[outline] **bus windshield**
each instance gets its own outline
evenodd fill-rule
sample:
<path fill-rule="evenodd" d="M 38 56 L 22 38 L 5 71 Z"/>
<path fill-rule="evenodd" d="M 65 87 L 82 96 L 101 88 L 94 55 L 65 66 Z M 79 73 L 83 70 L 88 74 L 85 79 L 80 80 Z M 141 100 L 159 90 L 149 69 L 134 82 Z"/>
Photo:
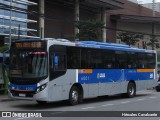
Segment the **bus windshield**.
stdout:
<path fill-rule="evenodd" d="M 10 70 L 9 74 L 10 72 L 10 77 L 17 77 L 30 78 L 45 77 L 47 74 L 47 52 L 41 51 L 34 51 L 18 50 L 14 50 L 12 51 L 11 52 L 11 57 Z"/>

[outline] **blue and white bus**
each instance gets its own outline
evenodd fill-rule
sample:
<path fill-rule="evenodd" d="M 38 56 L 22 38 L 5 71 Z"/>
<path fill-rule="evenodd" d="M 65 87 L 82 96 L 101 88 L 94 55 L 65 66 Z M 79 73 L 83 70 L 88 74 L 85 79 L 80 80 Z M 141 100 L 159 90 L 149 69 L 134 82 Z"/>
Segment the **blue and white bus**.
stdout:
<path fill-rule="evenodd" d="M 61 39 L 54 39 L 50 38 L 46 39 L 40 40 L 29 39 L 12 42 L 10 53 L 9 89 L 10 96 L 15 99 L 36 100 L 39 104 L 43 103 L 64 100 L 68 100 L 72 106 L 81 102 L 86 98 L 91 98 L 99 96 L 118 94 L 123 94 L 129 97 L 133 97 L 136 95 L 136 91 L 143 90 L 148 88 L 155 87 L 157 83 L 156 52 L 151 50 L 148 50 L 133 48 L 127 45 L 116 44 L 112 43 L 106 43 L 90 41 L 85 41 L 71 42 L 67 40 Z"/>

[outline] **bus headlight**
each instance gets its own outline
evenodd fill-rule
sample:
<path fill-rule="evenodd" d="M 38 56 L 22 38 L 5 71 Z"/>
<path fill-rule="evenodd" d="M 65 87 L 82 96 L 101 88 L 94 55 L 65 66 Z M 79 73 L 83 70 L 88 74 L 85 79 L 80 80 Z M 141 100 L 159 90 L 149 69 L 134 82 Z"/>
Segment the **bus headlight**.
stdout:
<path fill-rule="evenodd" d="M 44 84 L 42 85 L 38 87 L 37 86 L 36 93 L 37 93 L 45 89 L 47 85 L 48 84 Z"/>

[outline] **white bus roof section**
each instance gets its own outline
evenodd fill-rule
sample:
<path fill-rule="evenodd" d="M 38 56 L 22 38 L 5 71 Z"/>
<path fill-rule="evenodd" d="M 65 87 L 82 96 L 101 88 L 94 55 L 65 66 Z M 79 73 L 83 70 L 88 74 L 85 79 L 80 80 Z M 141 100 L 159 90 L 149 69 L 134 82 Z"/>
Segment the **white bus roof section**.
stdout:
<path fill-rule="evenodd" d="M 66 39 L 61 39 L 49 38 L 45 38 L 42 40 L 46 40 L 49 41 L 49 45 L 59 45 L 72 46 L 76 46 L 75 42 L 72 42 Z"/>
<path fill-rule="evenodd" d="M 44 40 L 48 41 L 48 46 L 49 44 L 48 48 L 49 47 L 52 45 L 57 45 L 72 46 L 79 47 L 92 48 L 103 49 L 112 50 L 119 51 L 134 52 L 150 53 L 156 53 L 156 51 L 154 50 L 148 50 L 144 49 L 134 48 L 128 45 L 123 44 L 109 43 L 100 42 L 92 41 L 80 41 L 72 42 L 66 39 L 61 39 L 49 38 L 45 38 L 40 40 Z M 28 38 L 27 40 L 29 40 Z"/>

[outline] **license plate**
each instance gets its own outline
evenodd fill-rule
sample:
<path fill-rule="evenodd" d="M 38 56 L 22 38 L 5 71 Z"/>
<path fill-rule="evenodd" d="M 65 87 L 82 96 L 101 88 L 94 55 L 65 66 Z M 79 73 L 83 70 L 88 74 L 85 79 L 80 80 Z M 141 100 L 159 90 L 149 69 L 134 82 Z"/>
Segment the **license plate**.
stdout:
<path fill-rule="evenodd" d="M 19 96 L 22 97 L 26 97 L 26 94 L 21 94 L 20 92 Z"/>

